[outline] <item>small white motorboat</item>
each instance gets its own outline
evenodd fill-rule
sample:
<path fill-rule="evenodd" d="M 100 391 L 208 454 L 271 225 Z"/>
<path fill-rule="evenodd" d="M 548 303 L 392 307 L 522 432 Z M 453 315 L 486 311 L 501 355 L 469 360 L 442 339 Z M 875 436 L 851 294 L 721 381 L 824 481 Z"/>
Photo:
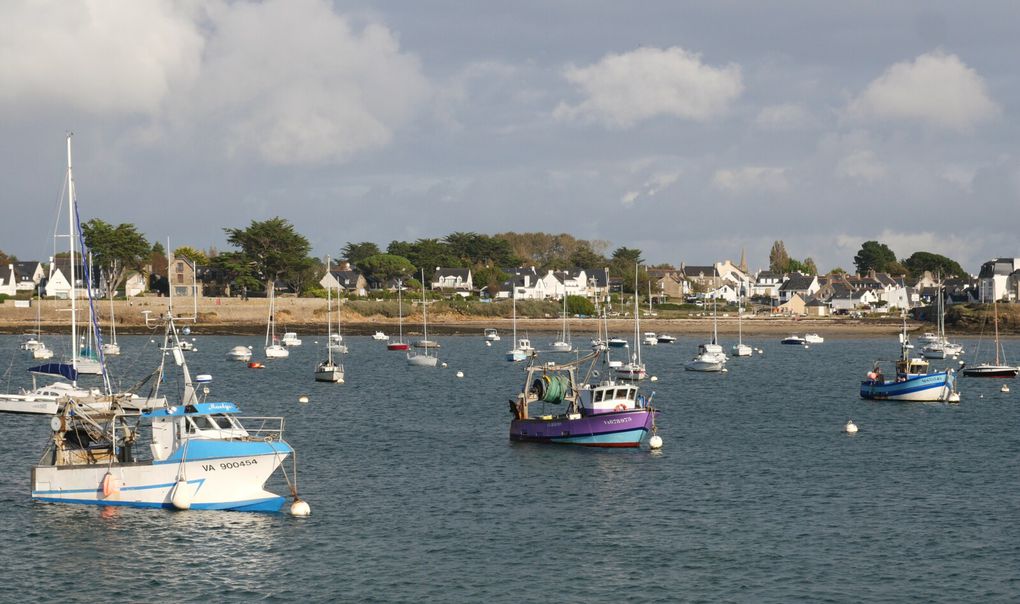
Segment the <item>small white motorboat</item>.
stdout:
<path fill-rule="evenodd" d="M 390 337 L 381 331 L 377 331 L 373 334 L 372 339 L 378 341 L 388 341 Z"/>
<path fill-rule="evenodd" d="M 288 347 L 301 346 L 302 344 L 302 340 L 298 338 L 296 332 L 285 332 L 281 340 L 281 344 Z"/>
<path fill-rule="evenodd" d="M 227 360 L 239 361 L 246 362 L 250 360 L 252 356 L 252 352 L 250 347 L 239 345 L 229 350 L 226 354 Z"/>
<path fill-rule="evenodd" d="M 824 338 L 815 333 L 809 333 L 804 336 L 805 342 L 811 344 L 819 344 L 824 342 Z"/>

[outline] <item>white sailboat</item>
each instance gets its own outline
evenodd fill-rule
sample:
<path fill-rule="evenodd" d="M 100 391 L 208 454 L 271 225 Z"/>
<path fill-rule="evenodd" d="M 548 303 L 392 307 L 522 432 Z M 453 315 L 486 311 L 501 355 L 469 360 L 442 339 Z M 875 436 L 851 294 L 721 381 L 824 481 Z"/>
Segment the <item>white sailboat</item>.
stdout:
<path fill-rule="evenodd" d="M 747 357 L 752 356 L 753 350 L 751 346 L 747 345 L 742 342 L 742 317 L 744 308 L 743 307 L 743 297 L 741 296 L 739 300 L 739 305 L 737 310 L 738 322 L 738 343 L 732 347 L 731 352 L 732 356 L 737 357 Z"/>
<path fill-rule="evenodd" d="M 110 298 L 110 326 L 111 341 L 103 343 L 102 348 L 104 355 L 121 355 L 121 350 L 116 338 L 116 327 L 114 311 L 114 303 L 113 294 L 111 291 Z"/>
<path fill-rule="evenodd" d="M 717 301 L 713 298 L 713 333 L 711 342 L 699 345 L 698 354 L 691 360 L 685 364 L 685 370 L 691 371 L 710 372 L 722 372 L 727 359 L 722 347 L 718 342 L 717 321 Z"/>
<path fill-rule="evenodd" d="M 943 359 L 949 357 L 956 357 L 964 352 L 962 345 L 950 342 L 945 333 L 945 320 L 944 293 L 940 282 L 938 290 L 938 298 L 936 306 L 936 311 L 938 314 L 938 322 L 937 333 L 932 336 L 921 349 L 921 353 L 925 358 L 934 359 Z"/>
<path fill-rule="evenodd" d="M 621 365 L 615 369 L 618 378 L 630 380 L 643 380 L 646 376 L 646 369 L 644 364 L 641 359 L 641 347 L 638 292 L 638 267 L 636 264 L 635 269 L 634 312 L 635 325 L 634 330 L 635 351 L 631 357 L 630 362 Z"/>
<path fill-rule="evenodd" d="M 563 296 L 562 319 L 562 329 L 560 339 L 551 344 L 551 352 L 566 353 L 572 352 L 573 348 L 568 330 L 567 315 L 567 308 L 566 304 L 567 298 L 565 292 Z"/>
<path fill-rule="evenodd" d="M 275 333 L 275 286 L 271 282 L 268 287 L 269 292 L 269 316 L 267 326 L 265 345 L 265 353 L 267 359 L 276 359 L 289 357 L 289 352 L 286 347 L 281 344 Z"/>
<path fill-rule="evenodd" d="M 41 296 L 37 301 L 37 326 L 35 339 L 35 344 L 31 349 L 33 359 L 40 360 L 44 360 L 52 358 L 54 354 L 43 341 L 41 335 Z"/>
<path fill-rule="evenodd" d="M 406 351 L 409 349 L 409 345 L 403 340 L 402 323 L 402 281 L 398 281 L 397 285 L 398 295 L 398 336 L 397 340 L 388 342 L 387 346 L 387 350 L 394 351 Z"/>
<path fill-rule="evenodd" d="M 430 350 L 437 348 L 434 346 L 425 346 L 421 348 L 425 351 L 420 353 L 416 351 L 407 353 L 407 361 L 410 366 L 431 367 L 436 367 L 438 360 L 437 354 L 430 354 Z M 422 303 L 424 342 L 429 342 L 427 328 L 427 304 L 425 296 L 425 287 L 424 272 L 422 268 L 421 278 L 422 290 Z"/>
<path fill-rule="evenodd" d="M 339 362 L 335 362 L 333 356 L 333 349 L 331 338 L 333 334 L 332 329 L 331 316 L 332 312 L 331 299 L 331 292 L 332 288 L 327 287 L 327 359 L 317 364 L 315 372 L 315 380 L 321 382 L 344 383 L 345 374 L 343 364 Z M 329 266 L 329 258 L 325 264 Z"/>
<path fill-rule="evenodd" d="M 508 362 L 517 362 L 525 360 L 533 350 L 528 339 L 524 338 L 518 339 L 517 333 L 516 314 L 516 284 L 512 293 L 512 327 L 514 348 L 507 352 L 505 357 Z"/>

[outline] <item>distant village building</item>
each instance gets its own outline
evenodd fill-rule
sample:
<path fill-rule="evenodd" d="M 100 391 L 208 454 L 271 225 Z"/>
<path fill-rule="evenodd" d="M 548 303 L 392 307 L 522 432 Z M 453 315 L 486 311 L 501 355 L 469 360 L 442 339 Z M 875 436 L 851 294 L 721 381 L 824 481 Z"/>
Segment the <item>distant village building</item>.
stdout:
<path fill-rule="evenodd" d="M 978 276 L 979 282 L 979 298 L 981 302 L 988 303 L 994 301 L 1015 301 L 1019 299 L 1018 290 L 1020 275 L 1016 274 L 1020 267 L 1020 258 L 999 258 L 983 263 Z"/>
<path fill-rule="evenodd" d="M 820 289 L 817 276 L 811 275 L 804 275 L 800 273 L 791 273 L 779 289 L 779 299 L 781 303 L 785 303 L 789 301 L 796 295 L 800 297 L 802 302 L 815 294 Z"/>
<path fill-rule="evenodd" d="M 471 269 L 467 268 L 446 268 L 436 267 L 430 285 L 431 289 L 470 293 L 474 288 Z"/>
<path fill-rule="evenodd" d="M 350 263 L 345 261 L 340 261 L 333 267 L 329 268 L 319 283 L 324 288 L 338 290 L 347 294 L 362 297 L 366 296 L 368 283 L 363 274 L 358 271 L 352 269 Z"/>
<path fill-rule="evenodd" d="M 197 279 L 196 266 L 192 260 L 182 256 L 174 258 L 168 275 L 170 290 L 174 297 L 189 298 L 202 295 L 198 286 Z"/>

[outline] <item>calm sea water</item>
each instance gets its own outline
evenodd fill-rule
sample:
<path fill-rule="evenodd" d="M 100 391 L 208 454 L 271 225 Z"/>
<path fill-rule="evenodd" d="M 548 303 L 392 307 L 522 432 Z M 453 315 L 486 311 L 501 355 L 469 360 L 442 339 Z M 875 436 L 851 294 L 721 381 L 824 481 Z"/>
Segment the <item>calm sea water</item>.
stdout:
<path fill-rule="evenodd" d="M 726 375 L 683 372 L 697 338 L 644 350 L 659 407 L 663 452 L 568 448 L 509 443 L 507 401 L 520 387 L 524 372 L 503 360 L 509 338 L 488 348 L 480 337 L 442 337 L 444 369 L 407 368 L 403 356 L 366 337 L 350 337 L 346 385 L 316 384 L 311 369 L 322 353 L 322 337 L 303 335 L 304 345 L 260 372 L 223 359 L 234 344 L 262 345 L 259 338 L 197 336 L 191 371 L 213 374 L 211 400 L 235 400 L 246 414 L 286 416 L 286 438 L 297 448 L 300 491 L 312 507 L 312 517 L 221 512 L 174 512 L 31 503 L 29 473 L 50 435 L 46 418 L 3 415 L 0 442 L 0 598 L 9 601 L 253 601 L 464 602 L 503 601 L 1020 602 L 1020 381 L 1011 395 L 998 392 L 1002 380 L 962 380 L 960 405 L 876 403 L 858 399 L 857 384 L 874 359 L 896 356 L 895 340 L 831 339 L 808 350 L 750 337 L 765 355 L 731 360 Z M 147 337 L 121 337 L 124 353 L 114 368 L 126 384 L 155 365 L 157 352 Z M 19 337 L 0 337 L 3 387 L 26 385 L 26 354 L 16 350 Z M 862 428 L 853 438 L 840 432 L 849 417 Z"/>

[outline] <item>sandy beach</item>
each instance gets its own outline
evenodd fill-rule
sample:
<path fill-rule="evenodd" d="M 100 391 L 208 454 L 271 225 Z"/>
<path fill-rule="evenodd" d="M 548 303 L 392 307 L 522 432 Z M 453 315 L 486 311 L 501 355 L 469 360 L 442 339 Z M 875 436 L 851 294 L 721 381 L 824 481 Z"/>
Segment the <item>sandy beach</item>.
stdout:
<path fill-rule="evenodd" d="M 778 336 L 795 333 L 814 332 L 827 337 L 863 337 L 884 336 L 897 333 L 901 328 L 900 319 L 801 318 L 759 317 L 745 318 L 742 322 L 743 332 L 749 336 L 763 335 Z M 197 321 L 192 329 L 196 334 L 258 334 L 266 331 L 267 307 L 265 299 L 202 298 L 197 304 Z M 322 299 L 277 298 L 277 330 L 304 333 L 325 332 L 326 318 L 325 303 Z M 144 297 L 126 301 L 120 300 L 113 303 L 118 333 L 150 333 L 145 323 L 146 313 L 154 320 L 167 311 L 167 299 L 154 297 Z M 429 328 L 440 334 L 481 334 L 484 328 L 493 327 L 506 334 L 512 330 L 512 319 L 439 313 L 429 314 Z M 692 318 L 665 319 L 642 316 L 641 330 L 680 336 L 708 335 L 712 328 L 711 316 Z M 346 335 L 371 334 L 378 330 L 391 334 L 398 330 L 398 319 L 379 315 L 364 316 L 341 307 L 341 329 Z M 12 299 L 0 305 L 0 333 L 11 334 L 29 333 L 36 329 L 36 308 L 16 308 Z M 41 331 L 49 333 L 64 333 L 67 329 L 69 302 L 44 300 L 41 304 Z M 562 327 L 559 319 L 521 319 L 517 320 L 518 332 L 556 332 Z M 571 319 L 568 323 L 573 334 L 592 334 L 598 329 L 594 319 Z M 609 321 L 610 331 L 615 334 L 631 334 L 634 326 L 630 318 L 614 318 Z M 415 334 L 421 331 L 421 315 L 408 309 L 404 321 L 404 333 Z M 719 316 L 718 331 L 724 334 L 735 334 L 739 330 L 736 316 Z M 96 301 L 96 311 L 105 330 L 109 323 L 110 303 Z M 192 316 L 196 308 L 188 301 L 175 301 L 175 314 Z M 930 330 L 932 325 L 908 320 L 908 331 Z M 87 319 L 87 302 L 83 301 L 78 308 L 79 321 L 83 324 Z"/>

